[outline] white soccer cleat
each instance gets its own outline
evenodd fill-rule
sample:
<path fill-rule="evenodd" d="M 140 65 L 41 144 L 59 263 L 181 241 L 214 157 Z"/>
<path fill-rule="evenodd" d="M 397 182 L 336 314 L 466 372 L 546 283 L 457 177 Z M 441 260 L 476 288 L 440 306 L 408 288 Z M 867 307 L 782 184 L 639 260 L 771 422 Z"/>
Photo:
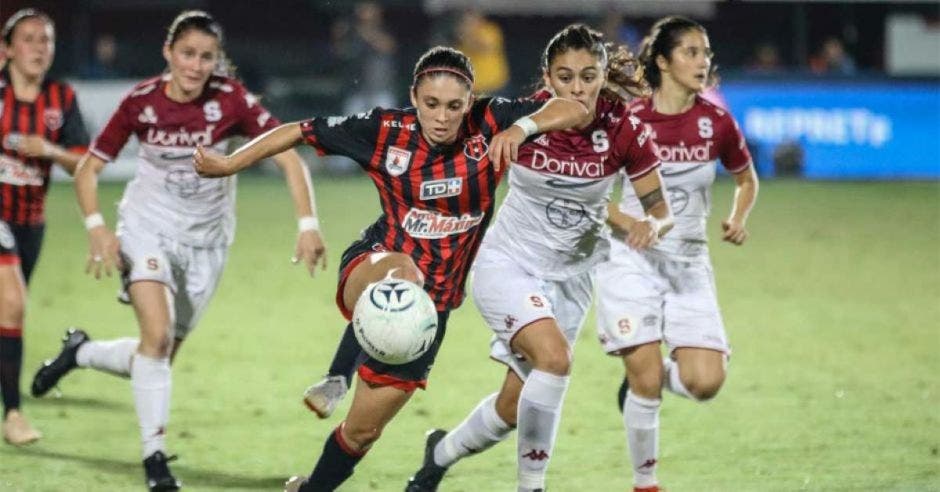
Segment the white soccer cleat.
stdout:
<path fill-rule="evenodd" d="M 348 387 L 344 376 L 327 376 L 326 378 L 308 388 L 304 393 L 304 404 L 321 419 L 328 418 L 333 412 L 338 404 L 344 397 L 348 391 Z"/>

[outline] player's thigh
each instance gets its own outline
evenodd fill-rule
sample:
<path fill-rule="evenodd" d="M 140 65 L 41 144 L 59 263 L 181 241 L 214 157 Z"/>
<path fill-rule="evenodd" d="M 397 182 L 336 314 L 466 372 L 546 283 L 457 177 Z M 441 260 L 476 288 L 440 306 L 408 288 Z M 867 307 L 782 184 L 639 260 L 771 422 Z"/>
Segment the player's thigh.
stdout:
<path fill-rule="evenodd" d="M 172 309 L 171 304 L 172 292 L 168 286 L 160 282 L 149 280 L 131 282 L 128 289 L 140 330 L 140 342 L 139 352 L 147 356 L 156 358 L 168 356 L 172 345 Z"/>
<path fill-rule="evenodd" d="M 595 270 L 597 335 L 603 349 L 611 355 L 622 355 L 627 349 L 662 340 L 663 312 L 665 281 L 659 273 L 655 259 L 624 247 L 615 249 L 610 260 L 597 266 Z"/>
<path fill-rule="evenodd" d="M 664 312 L 665 320 L 663 330 L 665 342 L 671 352 L 680 347 L 707 349 L 724 354 L 730 354 L 730 348 L 718 303 L 713 274 L 710 265 L 706 262 L 674 262 L 667 270 L 672 278 L 671 283 L 675 287 L 665 294 Z"/>
<path fill-rule="evenodd" d="M 369 284 L 390 277 L 403 279 L 423 285 L 423 276 L 411 257 L 403 253 L 395 252 L 372 252 L 366 253 L 367 257 L 352 268 L 348 274 L 344 283 L 342 296 L 345 307 L 352 312 L 356 302 Z"/>
<path fill-rule="evenodd" d="M 174 275 L 174 282 L 177 288 L 174 297 L 174 338 L 181 340 L 187 337 L 194 330 L 209 304 L 221 280 L 227 259 L 227 248 L 223 247 L 215 248 L 192 248 L 181 246 L 178 254 L 186 257 L 183 262 L 186 266 L 177 270 Z"/>

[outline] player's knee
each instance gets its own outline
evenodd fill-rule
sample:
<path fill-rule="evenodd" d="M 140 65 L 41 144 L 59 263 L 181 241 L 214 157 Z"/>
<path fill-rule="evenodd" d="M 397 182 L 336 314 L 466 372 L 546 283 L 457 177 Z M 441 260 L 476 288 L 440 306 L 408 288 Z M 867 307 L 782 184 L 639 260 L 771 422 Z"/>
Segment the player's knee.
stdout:
<path fill-rule="evenodd" d="M 683 384 L 692 396 L 699 401 L 706 401 L 715 397 L 718 393 L 724 382 L 724 373 L 718 374 L 703 374 L 691 375 L 688 377 L 682 377 Z"/>
<path fill-rule="evenodd" d="M 173 338 L 167 335 L 149 335 L 143 334 L 140 339 L 139 352 L 150 357 L 160 358 L 169 357 L 173 346 Z"/>
<path fill-rule="evenodd" d="M 406 280 L 417 284 L 422 285 L 424 281 L 423 275 L 411 258 L 403 254 L 398 254 L 391 256 L 388 260 L 389 266 L 388 273 L 391 277 Z"/>
<path fill-rule="evenodd" d="M 570 348 L 566 345 L 561 345 L 557 346 L 553 346 L 542 351 L 542 353 L 536 355 L 533 364 L 534 368 L 554 375 L 567 376 L 570 372 L 572 361 L 572 356 Z"/>
<path fill-rule="evenodd" d="M 634 394 L 647 398 L 660 398 L 663 379 L 663 372 L 661 367 L 652 367 L 647 370 L 641 372 L 628 374 L 629 387 Z"/>
<path fill-rule="evenodd" d="M 363 450 L 368 448 L 380 438 L 382 433 L 382 428 L 378 427 L 372 427 L 356 428 L 347 425 L 344 430 L 344 436 L 352 447 L 357 450 Z"/>

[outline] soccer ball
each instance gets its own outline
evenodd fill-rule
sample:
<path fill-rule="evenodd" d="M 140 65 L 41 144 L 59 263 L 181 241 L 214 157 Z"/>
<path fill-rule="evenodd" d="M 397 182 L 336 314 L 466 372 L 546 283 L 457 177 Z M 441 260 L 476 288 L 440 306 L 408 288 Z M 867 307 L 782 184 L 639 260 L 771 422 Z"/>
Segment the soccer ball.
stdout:
<path fill-rule="evenodd" d="M 354 307 L 353 318 L 354 333 L 361 346 L 369 356 L 383 363 L 395 365 L 407 363 L 417 359 L 430 348 L 436 336 L 438 321 L 437 312 L 433 302 L 425 291 L 415 283 L 399 279 L 389 278 L 368 285 Z"/>

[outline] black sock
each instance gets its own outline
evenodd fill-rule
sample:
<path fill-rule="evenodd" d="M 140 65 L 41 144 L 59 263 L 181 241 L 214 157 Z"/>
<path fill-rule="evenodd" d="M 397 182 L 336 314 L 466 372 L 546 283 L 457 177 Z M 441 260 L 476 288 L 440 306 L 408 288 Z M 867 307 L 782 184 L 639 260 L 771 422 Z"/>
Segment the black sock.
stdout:
<path fill-rule="evenodd" d="M 340 428 L 338 427 L 327 439 L 320 457 L 312 473 L 307 479 L 306 483 L 298 490 L 302 492 L 328 492 L 334 490 L 353 474 L 354 468 L 366 453 L 356 453 L 343 448 L 349 448 L 341 442 Z"/>
<path fill-rule="evenodd" d="M 19 386 L 22 363 L 23 346 L 20 328 L 0 328 L 0 392 L 2 396 L 5 416 L 8 411 L 20 408 L 20 395 Z"/>
<path fill-rule="evenodd" d="M 351 386 L 353 374 L 365 359 L 363 351 L 358 341 L 355 336 L 352 323 L 348 323 L 341 340 L 336 350 L 328 372 L 328 376 L 342 376 L 346 378 L 347 386 Z"/>

